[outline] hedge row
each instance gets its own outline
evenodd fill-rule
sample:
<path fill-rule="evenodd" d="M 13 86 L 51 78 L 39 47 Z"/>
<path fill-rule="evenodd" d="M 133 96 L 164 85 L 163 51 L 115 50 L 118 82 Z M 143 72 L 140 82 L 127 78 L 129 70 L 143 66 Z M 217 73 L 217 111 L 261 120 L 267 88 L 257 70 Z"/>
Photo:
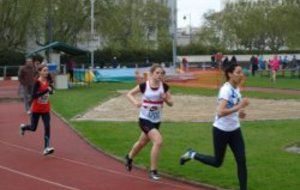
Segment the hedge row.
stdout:
<path fill-rule="evenodd" d="M 108 66 L 104 64 L 110 64 L 113 58 L 113 57 L 117 57 L 118 62 L 132 67 L 136 64 L 142 65 L 144 64 L 156 62 L 163 62 L 167 63 L 172 62 L 172 49 L 168 48 L 157 50 L 127 50 L 129 49 L 121 50 L 116 50 L 109 48 L 104 49 L 95 51 L 94 54 L 94 58 L 95 66 L 101 66 L 99 67 Z M 177 55 L 209 55 L 218 52 L 223 52 L 223 54 L 241 55 L 246 54 L 271 54 L 280 53 L 282 54 L 287 53 L 289 54 L 300 53 L 300 50 L 286 50 L 278 52 L 264 51 L 265 52 L 255 51 L 248 51 L 242 50 L 228 51 L 220 49 L 214 48 L 205 48 L 201 46 L 194 44 L 184 47 L 177 47 Z M 0 50 L 0 66 L 9 65 L 22 65 L 25 60 L 25 54 L 21 52 L 16 52 L 9 50 Z M 90 63 L 90 54 L 82 56 L 78 56 L 74 58 L 77 63 Z M 68 56 L 61 56 L 61 62 L 64 63 L 68 60 Z"/>

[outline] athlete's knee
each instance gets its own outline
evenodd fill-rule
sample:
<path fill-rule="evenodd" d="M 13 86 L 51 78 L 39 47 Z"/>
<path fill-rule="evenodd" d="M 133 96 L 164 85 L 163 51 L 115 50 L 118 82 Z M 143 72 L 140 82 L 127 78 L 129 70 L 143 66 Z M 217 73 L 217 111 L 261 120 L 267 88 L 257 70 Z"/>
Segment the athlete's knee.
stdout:
<path fill-rule="evenodd" d="M 154 146 L 162 147 L 161 146 L 163 145 L 163 141 L 160 137 L 160 139 L 157 139 L 153 141 Z"/>
<path fill-rule="evenodd" d="M 223 163 L 223 160 L 216 160 L 214 166 L 217 168 L 221 167 Z"/>
<path fill-rule="evenodd" d="M 34 126 L 30 126 L 29 129 L 34 132 L 37 130 L 37 127 Z"/>

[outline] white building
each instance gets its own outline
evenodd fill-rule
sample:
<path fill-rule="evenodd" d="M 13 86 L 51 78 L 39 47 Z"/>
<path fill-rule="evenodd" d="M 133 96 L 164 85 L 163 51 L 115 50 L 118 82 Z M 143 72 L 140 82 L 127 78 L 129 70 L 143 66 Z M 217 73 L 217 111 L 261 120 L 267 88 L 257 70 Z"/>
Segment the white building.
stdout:
<path fill-rule="evenodd" d="M 180 46 L 185 46 L 190 44 L 196 41 L 197 39 L 197 32 L 201 29 L 198 27 L 190 27 L 188 24 L 188 26 L 180 28 L 177 28 L 177 45 Z"/>

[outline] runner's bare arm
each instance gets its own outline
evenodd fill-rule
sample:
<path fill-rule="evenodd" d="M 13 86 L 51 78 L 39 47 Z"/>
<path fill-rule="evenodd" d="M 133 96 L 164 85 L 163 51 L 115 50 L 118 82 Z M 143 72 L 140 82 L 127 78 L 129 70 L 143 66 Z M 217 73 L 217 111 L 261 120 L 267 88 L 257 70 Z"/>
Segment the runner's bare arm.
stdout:
<path fill-rule="evenodd" d="M 221 117 L 229 115 L 232 113 L 236 112 L 244 108 L 249 105 L 249 100 L 247 98 L 243 98 L 240 102 L 231 108 L 227 108 L 227 100 L 224 99 L 220 101 L 218 108 L 218 115 Z"/>
<path fill-rule="evenodd" d="M 139 108 L 140 106 L 141 108 L 141 102 L 140 102 L 135 98 L 135 94 L 136 96 L 139 92 L 140 94 L 140 88 L 138 84 L 137 86 L 132 89 L 127 93 L 127 97 L 135 106 Z"/>
<path fill-rule="evenodd" d="M 168 91 L 165 93 L 161 94 L 161 96 L 164 101 L 167 105 L 171 107 L 172 105 L 173 107 L 173 101 L 171 95 L 169 91 Z"/>

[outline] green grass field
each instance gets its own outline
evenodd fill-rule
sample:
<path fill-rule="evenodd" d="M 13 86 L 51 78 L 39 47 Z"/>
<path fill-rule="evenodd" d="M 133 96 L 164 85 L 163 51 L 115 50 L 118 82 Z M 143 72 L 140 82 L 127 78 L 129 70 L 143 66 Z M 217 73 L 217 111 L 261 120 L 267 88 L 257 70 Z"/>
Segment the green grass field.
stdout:
<path fill-rule="evenodd" d="M 300 186 L 300 182 L 299 178 L 300 174 L 299 154 L 288 153 L 282 150 L 287 145 L 300 141 L 300 119 L 296 120 L 273 121 L 253 122 L 242 122 L 242 128 L 246 145 L 247 158 L 249 177 L 249 190 L 297 190 Z M 137 123 L 133 122 L 99 122 L 89 121 L 79 122 L 69 120 L 76 115 L 84 112 L 101 102 L 118 95 L 116 90 L 133 88 L 134 84 L 108 83 L 100 83 L 98 84 L 93 84 L 89 87 L 77 87 L 70 90 L 62 90 L 57 92 L 51 99 L 54 110 L 71 123 L 72 127 L 79 131 L 89 141 L 104 151 L 121 158 L 128 152 L 133 144 L 137 139 L 140 133 Z M 238 189 L 238 183 L 236 175 L 236 168 L 234 159 L 230 150 L 228 149 L 224 163 L 222 167 L 217 169 L 193 161 L 183 166 L 179 166 L 179 158 L 181 154 L 185 152 L 187 148 L 191 147 L 202 153 L 212 154 L 212 130 L 211 123 L 170 123 L 162 123 L 161 130 L 164 139 L 164 143 L 159 164 L 159 170 L 170 175 L 198 182 L 205 183 L 229 189 Z M 218 90 L 178 87 L 172 87 L 172 94 L 189 94 L 211 96 L 216 96 Z M 256 98 L 279 99 L 296 99 L 300 102 L 298 95 L 287 95 L 268 93 L 247 92 L 242 95 Z M 149 145 L 137 157 L 134 162 L 140 166 L 147 168 L 149 165 Z M 249 77 L 249 82 L 255 84 L 256 79 Z M 296 85 L 300 86 L 300 80 L 298 80 Z"/>
<path fill-rule="evenodd" d="M 247 86 L 264 87 L 273 88 L 292 89 L 296 90 L 300 90 L 300 78 L 297 77 L 293 78 L 290 77 L 290 73 L 287 72 L 285 77 L 282 77 L 282 75 L 279 71 L 278 73 L 276 83 L 272 83 L 270 79 L 270 77 L 264 76 L 260 76 L 259 72 L 255 77 L 254 75 L 254 77 L 250 75 L 248 76 L 245 84 Z"/>

